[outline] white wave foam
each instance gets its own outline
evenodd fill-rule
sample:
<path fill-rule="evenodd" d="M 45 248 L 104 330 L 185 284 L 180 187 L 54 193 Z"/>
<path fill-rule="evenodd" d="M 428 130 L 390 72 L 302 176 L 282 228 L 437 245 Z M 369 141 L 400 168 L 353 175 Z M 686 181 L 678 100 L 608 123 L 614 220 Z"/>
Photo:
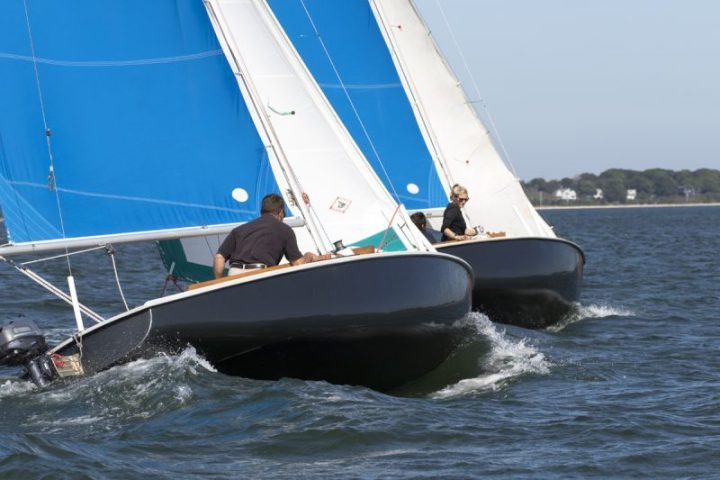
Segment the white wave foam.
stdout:
<path fill-rule="evenodd" d="M 4 383 L 0 384 L 0 398 L 11 396 L 24 393 L 29 392 L 36 389 L 35 385 L 32 382 L 14 379 L 15 380 L 6 380 Z"/>
<path fill-rule="evenodd" d="M 169 355 L 163 354 L 150 358 L 142 358 L 98 373 L 75 381 L 71 381 L 61 388 L 50 390 L 44 393 L 45 400 L 55 403 L 63 403 L 72 401 L 80 396 L 88 396 L 88 388 L 94 393 L 103 395 L 109 391 L 130 389 L 132 393 L 125 398 L 141 400 L 167 388 L 170 383 L 176 400 L 184 402 L 192 396 L 192 389 L 179 378 L 184 374 L 198 375 L 198 366 L 205 370 L 212 372 L 217 372 L 208 361 L 198 354 L 194 347 L 188 347 L 177 355 Z"/>
<path fill-rule="evenodd" d="M 598 305 L 593 304 L 589 305 L 579 305 L 578 311 L 577 315 L 581 318 L 599 318 L 611 316 L 635 316 L 635 313 L 629 310 L 620 307 L 616 307 L 605 305 Z"/>
<path fill-rule="evenodd" d="M 600 304 L 582 305 L 576 302 L 574 312 L 570 314 L 564 319 L 558 323 L 548 328 L 549 331 L 555 332 L 559 332 L 569 325 L 586 319 L 610 317 L 611 316 L 635 316 L 634 312 L 623 308 Z"/>
<path fill-rule="evenodd" d="M 484 315 L 477 313 L 471 313 L 467 319 L 477 328 L 478 334 L 485 336 L 490 342 L 491 350 L 482 363 L 483 374 L 476 377 L 462 380 L 435 393 L 433 398 L 447 398 L 459 396 L 486 390 L 497 390 L 513 379 L 526 374 L 548 374 L 550 365 L 543 354 L 527 343 L 526 339 L 515 340 L 507 337 L 505 330 L 498 330 L 494 324 Z"/>
<path fill-rule="evenodd" d="M 122 380 L 142 377 L 148 374 L 148 372 L 164 367 L 168 367 L 174 372 L 187 370 L 192 375 L 198 375 L 198 367 L 210 372 L 216 373 L 217 371 L 205 358 L 198 354 L 194 347 L 188 346 L 181 353 L 174 355 L 162 354 L 149 358 L 142 358 L 126 364 L 120 365 L 108 371 L 109 376 L 120 372 Z"/>

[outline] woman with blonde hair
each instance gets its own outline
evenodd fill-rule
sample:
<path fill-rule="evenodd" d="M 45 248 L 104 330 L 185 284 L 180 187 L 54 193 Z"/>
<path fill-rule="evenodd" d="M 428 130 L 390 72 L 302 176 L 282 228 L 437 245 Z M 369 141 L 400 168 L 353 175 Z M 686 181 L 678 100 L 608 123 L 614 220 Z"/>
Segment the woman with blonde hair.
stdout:
<path fill-rule="evenodd" d="M 456 184 L 451 187 L 450 201 L 445 210 L 443 216 L 443 221 L 441 229 L 442 236 L 441 241 L 456 240 L 456 241 L 465 240 L 478 234 L 475 228 L 468 228 L 461 210 L 469 200 L 468 191 L 464 186 Z"/>

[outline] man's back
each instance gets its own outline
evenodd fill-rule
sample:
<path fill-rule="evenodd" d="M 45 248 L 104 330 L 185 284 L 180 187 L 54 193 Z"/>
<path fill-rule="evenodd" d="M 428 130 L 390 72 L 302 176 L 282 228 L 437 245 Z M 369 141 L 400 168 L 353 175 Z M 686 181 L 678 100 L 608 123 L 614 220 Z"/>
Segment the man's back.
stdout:
<path fill-rule="evenodd" d="M 263 214 L 259 218 L 233 229 L 220 247 L 218 252 L 228 259 L 231 266 L 245 264 L 262 263 L 268 266 L 277 265 L 285 255 L 289 261 L 294 261 L 302 256 L 298 248 L 294 233 L 291 228 L 270 214 Z"/>

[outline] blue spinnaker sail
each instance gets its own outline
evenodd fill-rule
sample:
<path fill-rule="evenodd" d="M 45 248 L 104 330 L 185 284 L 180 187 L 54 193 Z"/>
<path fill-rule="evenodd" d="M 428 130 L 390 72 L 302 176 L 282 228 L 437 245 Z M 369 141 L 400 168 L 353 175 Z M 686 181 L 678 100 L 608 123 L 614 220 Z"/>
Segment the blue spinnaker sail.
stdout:
<path fill-rule="evenodd" d="M 76 0 L 67 3 L 50 0 L 3 0 L 0 4 L 0 203 L 11 243 L 161 230 L 245 221 L 256 216 L 262 195 L 277 188 L 264 148 L 200 0 Z"/>
<path fill-rule="evenodd" d="M 448 201 L 405 92 L 386 45 L 367 0 L 268 0 L 273 12 L 322 90 L 385 186 L 396 199 L 410 209 L 444 206 Z"/>

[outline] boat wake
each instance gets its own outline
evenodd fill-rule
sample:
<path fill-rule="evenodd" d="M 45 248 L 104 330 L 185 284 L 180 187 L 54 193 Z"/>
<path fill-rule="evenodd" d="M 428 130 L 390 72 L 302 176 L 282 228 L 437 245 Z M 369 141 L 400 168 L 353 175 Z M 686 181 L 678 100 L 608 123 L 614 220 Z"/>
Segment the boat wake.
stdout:
<path fill-rule="evenodd" d="M 635 313 L 627 309 L 620 307 L 615 307 L 607 305 L 598 304 L 582 305 L 578 303 L 573 310 L 573 312 L 569 314 L 562 320 L 546 330 L 553 332 L 559 332 L 569 325 L 588 319 L 601 318 L 613 316 L 635 316 Z"/>
<path fill-rule="evenodd" d="M 434 398 L 444 399 L 500 389 L 515 379 L 528 374 L 547 374 L 550 369 L 550 362 L 545 358 L 544 354 L 540 352 L 525 339 L 512 339 L 504 329 L 500 329 L 484 315 L 479 313 L 471 313 L 467 319 L 474 324 L 478 335 L 485 337 L 489 343 L 489 352 L 480 361 L 481 373 L 475 377 L 463 379 L 454 384 L 441 389 L 430 395 Z"/>

